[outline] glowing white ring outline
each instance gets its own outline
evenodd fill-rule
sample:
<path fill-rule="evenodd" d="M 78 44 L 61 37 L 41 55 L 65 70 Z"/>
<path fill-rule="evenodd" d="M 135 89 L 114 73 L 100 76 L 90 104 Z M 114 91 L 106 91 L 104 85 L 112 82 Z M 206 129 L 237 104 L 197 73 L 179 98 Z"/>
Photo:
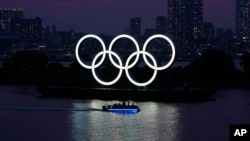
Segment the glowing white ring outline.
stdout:
<path fill-rule="evenodd" d="M 129 70 L 131 68 L 138 62 L 139 58 L 139 51 L 140 51 L 138 43 L 133 37 L 125 34 L 121 34 L 121 35 L 116 36 L 111 42 L 109 46 L 109 49 L 107 50 L 112 51 L 112 48 L 115 42 L 121 38 L 127 38 L 129 39 L 135 44 L 136 50 L 137 55 L 136 58 L 132 64 L 128 66 Z M 114 60 L 113 59 L 110 53 L 109 56 L 111 63 L 119 69 L 126 69 L 124 65 L 124 67 L 122 66 L 118 66 Z"/>
<path fill-rule="evenodd" d="M 109 50 L 106 50 L 106 47 L 102 39 L 96 35 L 90 34 L 84 36 L 78 41 L 75 52 L 76 58 L 79 64 L 83 67 L 87 69 L 91 69 L 92 71 L 93 76 L 97 82 L 103 85 L 112 85 L 116 83 L 120 78 L 122 74 L 122 70 L 125 69 L 126 75 L 129 81 L 133 84 L 137 86 L 146 86 L 153 82 L 156 76 L 158 70 L 162 70 L 166 69 L 171 66 L 175 58 L 175 54 L 176 54 L 174 45 L 172 41 L 168 37 L 164 35 L 158 34 L 152 36 L 147 39 L 143 46 L 143 50 L 141 51 L 140 52 L 138 43 L 132 36 L 124 34 L 119 35 L 112 40 L 109 46 Z M 157 67 L 157 65 L 156 61 L 152 55 L 146 51 L 147 46 L 151 40 L 155 39 L 156 38 L 162 38 L 166 40 L 170 45 L 171 46 L 172 54 L 170 61 L 164 66 L 160 67 Z M 101 44 L 103 49 L 103 51 L 99 52 L 94 58 L 91 66 L 84 64 L 81 60 L 79 56 L 79 51 L 80 45 L 83 41 L 87 39 L 88 38 L 94 38 L 98 40 Z M 145 62 L 148 66 L 149 67 L 154 70 L 154 73 L 152 77 L 147 81 L 143 83 L 136 82 L 129 74 L 128 69 L 132 68 L 138 62 L 139 56 L 141 53 Z M 137 51 L 132 53 L 128 58 L 126 61 L 125 65 L 123 68 L 122 62 L 120 58 L 116 53 L 112 51 L 112 47 L 115 42 L 121 38 L 127 38 L 131 40 L 135 45 Z M 96 74 L 95 72 L 95 68 L 99 67 L 104 61 L 106 54 L 109 54 L 109 58 L 111 62 L 116 68 L 120 69 L 120 70 L 117 76 L 114 80 L 109 82 L 105 82 L 99 79 Z M 135 61 L 130 65 L 128 65 L 129 61 L 133 58 L 132 57 L 136 55 L 137 55 Z M 154 66 L 151 65 L 148 61 L 146 57 L 147 56 L 149 56 L 151 60 L 152 59 Z M 118 60 L 119 65 L 116 64 L 112 57 L 113 54 Z M 100 61 L 95 65 L 96 60 L 98 59 L 100 55 L 103 55 Z"/>
<path fill-rule="evenodd" d="M 148 61 L 145 55 L 146 54 L 143 54 L 143 58 L 145 62 L 148 66 L 149 67 L 152 69 L 157 70 L 162 70 L 166 69 L 171 66 L 171 65 L 173 62 L 175 58 L 175 48 L 173 42 L 166 36 L 158 34 L 154 35 L 148 38 L 145 42 L 143 47 L 143 51 L 145 52 L 148 44 L 150 43 L 150 41 L 156 38 L 162 38 L 166 40 L 168 42 L 169 42 L 172 52 L 172 55 L 169 62 L 164 66 L 160 67 L 156 67 L 151 65 Z"/>
<path fill-rule="evenodd" d="M 103 81 L 100 79 L 99 78 L 96 74 L 95 71 L 95 67 L 94 67 L 91 68 L 93 76 L 97 82 L 98 82 L 103 85 L 108 85 L 106 86 L 111 85 L 112 85 L 116 83 L 120 78 L 122 74 L 123 70 L 124 69 L 120 69 L 120 70 L 117 77 L 112 81 L 108 82 Z M 122 62 L 119 56 L 114 52 L 110 51 L 106 51 L 106 53 L 114 55 L 117 59 L 120 65 L 122 66 Z M 92 64 L 93 67 L 94 65 L 96 61 L 99 57 L 99 56 L 104 54 L 104 52 L 99 52 L 94 58 Z"/>
<path fill-rule="evenodd" d="M 147 81 L 143 83 L 140 83 L 133 80 L 128 71 L 128 69 L 125 69 L 125 72 L 127 77 L 131 83 L 137 86 L 146 86 L 153 82 L 156 77 L 157 73 L 157 71 L 155 68 L 154 71 L 153 76 Z M 157 66 L 157 64 L 154 58 L 150 53 L 142 51 L 139 51 L 139 54 L 141 54 L 149 56 L 153 62 L 154 66 Z M 125 68 L 128 68 L 128 64 L 129 62 L 132 58 L 137 52 L 135 52 L 131 54 L 128 58 L 125 65 Z"/>
<path fill-rule="evenodd" d="M 78 42 L 76 46 L 75 52 L 76 56 L 76 58 L 79 64 L 83 67 L 87 69 L 91 69 L 92 67 L 93 66 L 89 66 L 83 63 L 80 58 L 78 52 L 79 52 L 80 44 L 85 40 L 88 38 L 94 38 L 98 40 L 100 42 L 103 49 L 104 54 L 100 61 L 97 65 L 94 66 L 95 68 L 100 66 L 103 62 L 106 56 L 106 47 L 103 41 L 99 36 L 91 34 L 89 34 L 84 36 L 78 41 Z"/>

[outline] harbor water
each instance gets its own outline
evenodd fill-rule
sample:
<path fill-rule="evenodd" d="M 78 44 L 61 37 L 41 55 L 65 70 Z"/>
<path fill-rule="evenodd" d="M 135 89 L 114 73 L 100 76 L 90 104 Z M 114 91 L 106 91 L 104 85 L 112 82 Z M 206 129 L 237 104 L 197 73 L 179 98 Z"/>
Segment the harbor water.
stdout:
<path fill-rule="evenodd" d="M 36 90 L 36 86 L 10 86 L 0 86 L 0 140 L 3 141 L 56 141 L 85 141 L 90 140 L 94 141 L 99 140 L 113 140 L 117 141 L 122 140 L 136 141 L 140 140 L 149 141 L 159 140 L 170 141 L 196 141 L 194 140 L 211 141 L 216 140 L 225 141 L 229 141 L 229 124 L 250 124 L 250 89 L 245 89 L 228 88 L 226 89 L 219 89 L 211 101 L 196 103 L 161 103 L 149 101 L 136 103 L 142 110 L 137 114 L 120 114 L 105 112 L 101 110 L 102 106 L 106 104 L 112 104 L 120 101 L 84 100 L 77 99 L 45 98 L 40 98 Z"/>

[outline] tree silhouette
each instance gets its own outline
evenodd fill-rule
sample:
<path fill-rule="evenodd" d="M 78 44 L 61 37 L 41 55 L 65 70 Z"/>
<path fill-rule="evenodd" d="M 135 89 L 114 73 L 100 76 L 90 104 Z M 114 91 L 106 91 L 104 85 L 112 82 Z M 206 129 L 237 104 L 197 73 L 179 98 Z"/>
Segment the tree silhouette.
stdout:
<path fill-rule="evenodd" d="M 245 84 L 250 85 L 249 81 L 250 83 L 250 53 L 247 53 L 245 54 L 240 58 L 241 62 L 240 60 L 240 64 L 243 68 L 243 72 L 242 75 L 243 79 L 242 79 Z"/>
<path fill-rule="evenodd" d="M 12 59 L 12 64 L 17 70 L 22 71 L 30 71 L 34 72 L 43 70 L 46 66 L 48 64 L 48 60 L 47 56 L 43 53 L 36 51 L 20 51 L 15 53 Z"/>
<path fill-rule="evenodd" d="M 215 85 L 227 85 L 233 83 L 234 83 L 234 81 L 238 76 L 238 72 L 235 68 L 233 60 L 230 55 L 223 51 L 217 50 L 207 50 L 207 51 L 203 53 L 200 57 L 192 62 L 190 66 L 187 67 L 187 70 L 192 79 L 198 78 L 201 82 L 213 83 Z"/>
<path fill-rule="evenodd" d="M 243 68 L 245 72 L 249 72 L 250 70 L 250 53 L 247 53 L 243 55 L 240 59 L 240 61 L 241 59 L 240 64 Z"/>

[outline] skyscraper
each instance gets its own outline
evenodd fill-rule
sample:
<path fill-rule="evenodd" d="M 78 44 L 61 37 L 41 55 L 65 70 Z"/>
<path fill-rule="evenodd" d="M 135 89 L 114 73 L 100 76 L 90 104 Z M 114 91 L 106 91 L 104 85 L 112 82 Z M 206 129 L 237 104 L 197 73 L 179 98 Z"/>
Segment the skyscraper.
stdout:
<path fill-rule="evenodd" d="M 135 18 L 130 19 L 130 34 L 133 36 L 137 37 L 141 35 L 141 18 L 137 17 Z"/>
<path fill-rule="evenodd" d="M 205 43 L 211 43 L 215 38 L 215 28 L 212 22 L 204 22 L 203 25 L 203 36 Z"/>
<path fill-rule="evenodd" d="M 24 13 L 22 8 L 3 8 L 5 9 L 0 9 L 0 30 L 7 32 L 10 32 L 10 23 L 11 19 L 17 18 L 18 19 L 24 18 L 23 17 Z"/>
<path fill-rule="evenodd" d="M 236 0 L 236 34 L 241 38 L 247 39 L 250 40 L 250 0 Z"/>
<path fill-rule="evenodd" d="M 166 34 L 167 28 L 167 18 L 164 16 L 158 16 L 156 19 L 156 27 L 157 33 Z"/>
<path fill-rule="evenodd" d="M 168 28 L 167 32 L 169 37 L 173 39 L 176 45 L 180 49 L 190 48 L 191 50 L 195 46 L 197 41 L 202 38 L 202 34 L 203 14 L 203 1 L 201 0 L 168 0 Z"/>

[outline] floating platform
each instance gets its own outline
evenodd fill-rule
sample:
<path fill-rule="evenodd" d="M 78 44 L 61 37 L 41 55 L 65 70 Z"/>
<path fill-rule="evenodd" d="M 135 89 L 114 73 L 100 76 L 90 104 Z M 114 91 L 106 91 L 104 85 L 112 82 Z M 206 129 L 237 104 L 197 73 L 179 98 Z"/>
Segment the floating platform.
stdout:
<path fill-rule="evenodd" d="M 112 100 L 122 100 L 145 101 L 152 101 L 175 102 L 197 102 L 202 101 L 211 100 L 211 97 L 216 91 L 212 89 L 196 88 L 191 88 L 187 89 L 177 88 L 170 90 L 166 90 L 144 89 L 127 89 L 105 88 L 90 88 L 92 89 L 86 88 L 64 87 L 38 87 L 37 90 L 41 95 L 41 97 L 46 98 L 62 98 L 85 99 L 89 99 Z"/>

